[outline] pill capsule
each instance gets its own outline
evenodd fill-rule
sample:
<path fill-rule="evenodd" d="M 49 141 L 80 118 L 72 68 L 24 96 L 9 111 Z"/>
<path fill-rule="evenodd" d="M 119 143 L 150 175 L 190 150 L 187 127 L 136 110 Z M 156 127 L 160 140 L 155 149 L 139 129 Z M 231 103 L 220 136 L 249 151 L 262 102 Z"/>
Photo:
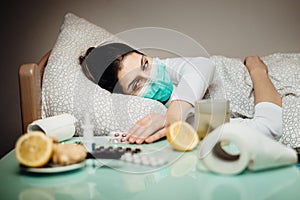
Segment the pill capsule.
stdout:
<path fill-rule="evenodd" d="M 115 133 L 114 135 L 115 137 L 119 137 L 121 135 L 119 133 Z"/>

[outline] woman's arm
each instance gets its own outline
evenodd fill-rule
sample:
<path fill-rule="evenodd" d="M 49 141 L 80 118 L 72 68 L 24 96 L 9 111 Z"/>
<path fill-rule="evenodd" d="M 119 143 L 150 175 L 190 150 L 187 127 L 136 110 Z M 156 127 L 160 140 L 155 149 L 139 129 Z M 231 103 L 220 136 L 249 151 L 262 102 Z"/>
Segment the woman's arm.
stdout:
<path fill-rule="evenodd" d="M 178 100 L 184 101 L 194 105 L 197 100 L 202 99 L 208 87 L 212 83 L 215 71 L 215 67 L 213 63 L 208 58 L 200 57 L 192 57 L 188 58 L 172 58 L 166 59 L 161 61 L 165 63 L 172 80 L 176 87 L 175 87 L 171 97 L 171 101 Z"/>

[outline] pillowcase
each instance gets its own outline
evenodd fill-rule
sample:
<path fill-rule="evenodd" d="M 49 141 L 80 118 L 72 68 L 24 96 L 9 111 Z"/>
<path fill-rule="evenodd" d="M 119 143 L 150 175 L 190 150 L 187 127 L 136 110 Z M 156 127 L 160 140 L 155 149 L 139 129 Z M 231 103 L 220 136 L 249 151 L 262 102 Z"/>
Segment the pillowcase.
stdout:
<path fill-rule="evenodd" d="M 81 135 L 83 131 L 82 127 L 87 117 L 94 126 L 94 135 L 106 135 L 113 131 L 120 131 L 125 132 L 134 125 L 136 121 L 142 118 L 149 113 L 159 113 L 163 114 L 167 111 L 164 105 L 156 101 L 135 96 L 119 94 L 113 94 L 101 88 L 96 84 L 91 81 L 83 74 L 79 61 L 79 56 L 84 54 L 89 47 L 93 46 L 97 46 L 105 42 L 123 42 L 101 27 L 95 25 L 90 22 L 71 13 L 67 13 L 64 18 L 57 40 L 53 48 L 43 75 L 42 92 L 42 118 L 68 113 L 74 115 L 78 121 L 76 124 L 76 135 Z"/>

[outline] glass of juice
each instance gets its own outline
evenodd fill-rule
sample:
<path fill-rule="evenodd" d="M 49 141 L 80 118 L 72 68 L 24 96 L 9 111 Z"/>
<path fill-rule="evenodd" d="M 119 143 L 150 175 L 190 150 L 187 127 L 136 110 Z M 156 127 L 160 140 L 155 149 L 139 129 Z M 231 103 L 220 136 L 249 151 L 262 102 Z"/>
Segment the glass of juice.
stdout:
<path fill-rule="evenodd" d="M 195 117 L 194 122 L 194 127 L 197 132 L 198 135 L 200 140 L 204 138 L 207 134 L 219 126 L 227 122 L 229 122 L 230 116 L 230 112 L 229 107 L 230 103 L 229 100 L 223 99 L 217 100 L 207 99 L 205 100 L 200 100 L 196 102 L 195 106 L 194 117 Z"/>

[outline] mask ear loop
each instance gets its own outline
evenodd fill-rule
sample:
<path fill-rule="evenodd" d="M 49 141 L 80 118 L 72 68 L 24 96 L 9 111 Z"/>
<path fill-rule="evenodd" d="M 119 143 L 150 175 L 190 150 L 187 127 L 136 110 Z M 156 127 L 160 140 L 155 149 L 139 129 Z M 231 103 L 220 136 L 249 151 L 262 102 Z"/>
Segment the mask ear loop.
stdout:
<path fill-rule="evenodd" d="M 137 96 L 142 97 L 144 97 L 149 90 L 152 83 L 152 79 L 150 77 L 145 83 L 141 90 L 140 91 Z"/>
<path fill-rule="evenodd" d="M 151 67 L 150 75 L 149 77 L 140 91 L 137 96 L 144 97 L 149 90 L 151 85 L 154 80 L 155 82 L 155 77 L 157 72 L 157 68 L 158 67 L 153 67 L 155 66 L 154 63 L 155 62 L 152 62 Z M 155 68 L 155 70 L 153 69 Z"/>

